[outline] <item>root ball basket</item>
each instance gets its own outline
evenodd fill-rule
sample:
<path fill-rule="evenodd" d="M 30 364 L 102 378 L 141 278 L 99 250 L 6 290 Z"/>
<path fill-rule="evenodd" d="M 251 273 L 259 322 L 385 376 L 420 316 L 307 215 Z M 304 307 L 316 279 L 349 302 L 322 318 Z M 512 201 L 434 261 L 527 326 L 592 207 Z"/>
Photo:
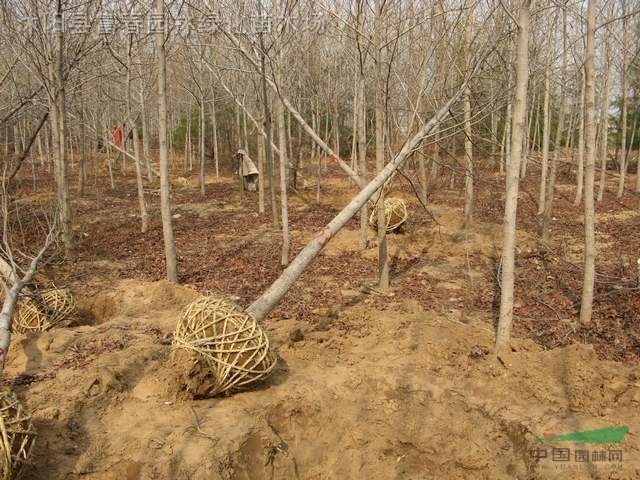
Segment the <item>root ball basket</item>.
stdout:
<path fill-rule="evenodd" d="M 408 217 L 407 208 L 405 203 L 402 199 L 390 197 L 384 200 L 384 209 L 387 233 L 390 233 L 398 229 L 401 225 L 405 223 Z M 369 218 L 369 222 L 374 228 L 377 224 L 378 213 L 376 208 L 373 208 Z"/>
<path fill-rule="evenodd" d="M 231 301 L 219 296 L 202 296 L 187 306 L 182 313 L 176 329 L 172 346 L 174 357 L 178 353 L 189 353 L 190 361 L 200 364 L 198 368 L 206 370 L 206 375 L 202 376 L 206 383 L 200 391 L 200 395 L 214 396 L 249 388 L 267 377 L 273 370 L 276 364 L 276 357 L 271 350 L 268 337 L 256 320 Z"/>
<path fill-rule="evenodd" d="M 18 333 L 41 332 L 57 326 L 64 326 L 68 325 L 72 314 L 75 310 L 75 301 L 71 292 L 68 288 L 53 288 L 42 292 L 36 295 L 27 297 L 21 297 L 18 302 L 12 325 L 13 331 Z"/>

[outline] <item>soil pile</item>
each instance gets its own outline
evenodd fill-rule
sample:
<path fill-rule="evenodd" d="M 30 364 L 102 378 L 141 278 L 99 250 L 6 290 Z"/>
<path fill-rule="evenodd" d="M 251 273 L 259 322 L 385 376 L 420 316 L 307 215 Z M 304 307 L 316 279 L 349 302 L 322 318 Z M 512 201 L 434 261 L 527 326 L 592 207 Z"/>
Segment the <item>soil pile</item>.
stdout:
<path fill-rule="evenodd" d="M 599 360 L 590 346 L 574 345 L 545 352 L 531 340 L 514 340 L 512 351 L 497 361 L 487 354 L 494 340 L 489 318 L 462 322 L 454 312 L 449 316 L 426 311 L 416 302 L 392 299 L 384 312 L 357 304 L 330 315 L 318 311 L 316 322 L 271 319 L 265 325 L 281 359 L 276 373 L 261 388 L 229 397 L 194 401 L 176 397 L 168 346 L 180 308 L 197 296 L 194 290 L 161 282 L 126 281 L 83 305 L 97 320 L 96 324 L 49 331 L 33 337 L 16 337 L 7 361 L 6 377 L 32 414 L 39 435 L 26 479 L 207 479 L 437 479 L 640 478 L 640 416 L 640 373 L 636 366 Z M 631 430 L 619 445 L 589 445 L 535 443 L 545 432 L 559 434 L 625 425 Z M 622 461 L 593 461 L 582 469 L 566 470 L 576 462 L 553 462 L 552 447 L 576 449 L 622 450 Z M 536 461 L 534 449 L 548 449 L 548 458 Z"/>

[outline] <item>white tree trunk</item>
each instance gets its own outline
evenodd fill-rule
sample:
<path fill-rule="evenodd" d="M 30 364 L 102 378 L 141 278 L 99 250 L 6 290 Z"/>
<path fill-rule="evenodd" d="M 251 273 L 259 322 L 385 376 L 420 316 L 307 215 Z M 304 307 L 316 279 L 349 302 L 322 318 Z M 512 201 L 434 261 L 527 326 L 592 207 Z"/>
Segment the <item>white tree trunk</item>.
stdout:
<path fill-rule="evenodd" d="M 596 134 L 595 115 L 595 77 L 594 68 L 596 5 L 596 0 L 589 0 L 587 10 L 587 28 L 585 72 L 585 100 L 586 104 L 585 115 L 585 188 L 584 211 L 585 243 L 584 271 L 580 319 L 583 324 L 591 321 L 595 279 L 595 258 L 596 254 L 595 235 L 594 189 L 595 173 Z"/>
<path fill-rule="evenodd" d="M 579 114 L 578 120 L 579 122 L 578 143 L 577 160 L 576 194 L 574 201 L 574 205 L 579 205 L 582 200 L 583 187 L 584 181 L 584 151 L 585 147 L 584 143 L 585 129 L 585 97 L 586 81 L 584 71 L 582 75 L 581 96 Z"/>
<path fill-rule="evenodd" d="M 538 214 L 542 214 L 545 208 L 546 188 L 548 166 L 550 139 L 550 117 L 549 113 L 550 97 L 550 59 L 548 59 L 545 69 L 544 96 L 543 111 L 543 130 L 542 145 L 541 168 L 541 173 L 538 204 Z"/>
<path fill-rule="evenodd" d="M 624 8 L 623 25 L 622 56 L 621 81 L 622 87 L 621 97 L 622 97 L 621 120 L 621 145 L 619 161 L 620 168 L 617 198 L 622 198 L 624 191 L 627 167 L 627 135 L 628 89 L 628 30 L 627 1 L 622 2 Z"/>
<path fill-rule="evenodd" d="M 278 130 L 279 146 L 280 153 L 279 157 L 280 173 L 280 197 L 281 203 L 282 237 L 283 241 L 281 255 L 281 266 L 287 266 L 289 259 L 290 240 L 289 235 L 288 212 L 287 189 L 287 181 L 286 177 L 287 157 L 286 130 L 284 108 L 281 101 L 277 101 Z"/>
<path fill-rule="evenodd" d="M 167 275 L 167 279 L 172 282 L 178 282 L 177 267 L 177 260 L 172 221 L 170 191 L 171 186 L 170 179 L 167 139 L 167 99 L 165 36 L 161 30 L 156 36 L 157 65 L 158 73 L 158 92 L 160 171 L 161 203 L 161 211 Z M 156 13 L 165 15 L 164 0 L 156 0 Z"/>
<path fill-rule="evenodd" d="M 529 21 L 531 0 L 523 0 L 519 10 L 516 61 L 516 90 L 513 103 L 513 114 L 511 144 L 511 155 L 507 165 L 505 209 L 504 215 L 503 230 L 500 312 L 496 340 L 496 352 L 499 353 L 507 344 L 510 338 L 512 324 L 514 297 L 515 267 L 516 219 L 518 199 L 520 164 L 522 156 L 523 137 L 525 132 L 525 117 L 527 96 L 529 43 Z"/>

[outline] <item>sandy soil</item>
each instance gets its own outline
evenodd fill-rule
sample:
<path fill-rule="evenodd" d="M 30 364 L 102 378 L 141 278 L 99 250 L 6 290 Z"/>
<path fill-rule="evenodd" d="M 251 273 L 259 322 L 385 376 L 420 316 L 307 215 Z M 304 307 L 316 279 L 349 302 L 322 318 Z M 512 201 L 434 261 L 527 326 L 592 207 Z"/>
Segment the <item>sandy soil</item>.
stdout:
<path fill-rule="evenodd" d="M 27 478 L 38 479 L 289 479 L 397 478 L 434 479 L 637 478 L 640 474 L 640 441 L 635 433 L 640 427 L 640 380 L 637 367 L 600 361 L 590 346 L 576 345 L 544 352 L 530 340 L 514 341 L 512 351 L 497 363 L 488 354 L 494 333 L 482 319 L 464 323 L 424 311 L 415 301 L 392 302 L 384 313 L 364 306 L 353 306 L 313 326 L 294 320 L 270 321 L 267 329 L 281 356 L 277 373 L 260 389 L 221 399 L 186 401 L 172 397 L 166 380 L 171 378 L 169 347 L 163 339 L 172 332 L 180 307 L 195 297 L 195 290 L 162 282 L 122 281 L 112 291 L 85 304 L 97 316 L 97 325 L 56 330 L 13 342 L 7 374 L 34 417 L 39 437 Z M 535 439 L 550 427 L 557 433 L 608 427 L 627 424 L 632 431 L 619 447 L 624 451 L 623 468 L 615 478 L 599 464 L 594 476 L 555 470 L 553 461 L 538 465 L 529 458 Z"/>
<path fill-rule="evenodd" d="M 499 188 L 479 190 L 476 226 L 468 236 L 461 232 L 461 210 L 457 191 L 434 188 L 429 214 L 417 208 L 407 188 L 394 192 L 411 202 L 411 220 L 402 234 L 390 236 L 393 288 L 383 293 L 374 287 L 376 243 L 360 251 L 357 218 L 338 235 L 264 324 L 280 358 L 276 373 L 258 389 L 223 398 L 193 401 L 176 397 L 169 342 L 181 309 L 201 292 L 223 291 L 244 306 L 279 274 L 279 232 L 270 227 L 270 218 L 255 212 L 255 194 L 240 201 L 234 181 L 208 177 L 208 196 L 199 200 L 193 177 L 180 177 L 173 184 L 182 287 L 163 282 L 161 232 L 156 222 L 145 236 L 138 233 L 132 184 L 101 192 L 102 200 L 78 200 L 78 253 L 73 262 L 46 273 L 73 287 L 80 309 L 76 326 L 27 337 L 15 336 L 4 375 L 32 414 L 39 435 L 27 479 L 135 480 L 140 479 L 203 480 L 226 479 L 640 479 L 640 384 L 637 295 L 633 287 L 613 291 L 611 284 L 603 281 L 590 328 L 576 326 L 573 299 L 579 274 L 572 265 L 579 258 L 580 222 L 569 201 L 559 198 L 554 248 L 540 248 L 524 183 L 519 243 L 515 338 L 510 351 L 497 360 L 491 356 L 496 294 L 495 276 L 500 247 Z M 291 197 L 291 221 L 294 252 L 349 199 L 349 185 L 343 180 L 332 180 L 323 185 L 323 203 L 315 206 L 313 190 L 301 191 Z M 609 200 L 604 206 L 599 231 L 607 254 L 598 271 L 624 285 L 629 271 L 615 262 L 623 256 L 632 257 L 638 243 L 631 235 L 639 217 Z M 534 441 L 540 436 L 628 425 L 630 432 L 620 445 L 580 445 Z M 552 448 L 623 450 L 622 462 L 553 462 Z M 532 451 L 541 447 L 549 452 L 548 459 L 532 459 Z M 157 213 L 156 197 L 150 197 L 152 214 Z"/>

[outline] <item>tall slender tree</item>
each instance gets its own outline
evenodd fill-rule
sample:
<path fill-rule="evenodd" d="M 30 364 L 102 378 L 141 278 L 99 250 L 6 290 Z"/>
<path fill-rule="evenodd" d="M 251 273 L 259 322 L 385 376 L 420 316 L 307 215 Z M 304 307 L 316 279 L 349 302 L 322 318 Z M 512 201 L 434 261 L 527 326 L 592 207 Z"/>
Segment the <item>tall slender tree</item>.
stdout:
<path fill-rule="evenodd" d="M 585 237 L 584 260 L 584 269 L 580 321 L 585 324 L 591 321 L 595 279 L 595 259 L 596 255 L 595 234 L 595 220 L 594 197 L 596 138 L 595 105 L 595 81 L 594 64 L 595 46 L 596 0 L 589 0 L 587 10 L 586 56 L 584 69 L 585 73 L 585 178 L 584 221 Z"/>
<path fill-rule="evenodd" d="M 162 28 L 158 28 L 156 35 L 157 70 L 158 78 L 158 107 L 160 174 L 161 200 L 161 211 L 166 267 L 166 274 L 168 281 L 178 282 L 176 248 L 172 220 L 170 191 L 171 187 L 169 173 L 169 161 L 167 141 L 168 130 L 167 117 L 167 76 L 165 43 L 166 37 L 164 30 L 167 21 L 164 0 L 156 0 L 156 13 L 162 16 Z"/>
<path fill-rule="evenodd" d="M 510 338 L 513 317 L 515 270 L 516 224 L 518 198 L 520 167 L 525 129 L 529 59 L 529 32 L 531 0 L 522 0 L 517 20 L 516 75 L 516 87 L 513 104 L 511 147 L 511 153 L 507 165 L 505 208 L 503 226 L 502 262 L 501 279 L 501 294 L 499 318 L 496 340 L 496 352 L 500 352 L 507 344 Z"/>

